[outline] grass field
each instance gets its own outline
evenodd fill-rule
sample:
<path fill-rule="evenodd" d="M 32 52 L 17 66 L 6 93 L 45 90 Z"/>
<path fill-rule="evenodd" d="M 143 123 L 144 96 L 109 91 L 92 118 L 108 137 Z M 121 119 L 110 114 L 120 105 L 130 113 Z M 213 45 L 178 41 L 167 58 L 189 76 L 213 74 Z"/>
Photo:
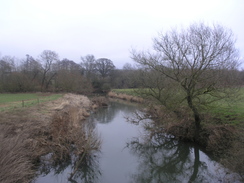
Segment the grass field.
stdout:
<path fill-rule="evenodd" d="M 242 123 L 244 124 L 244 96 L 237 101 L 232 102 L 228 104 L 227 103 L 223 101 L 222 103 L 216 105 L 218 106 L 214 108 L 212 108 L 210 112 L 216 116 L 220 120 L 225 123 L 233 124 L 237 124 Z"/>
<path fill-rule="evenodd" d="M 241 88 L 238 94 L 237 93 L 238 97 L 230 101 L 223 100 L 212 104 L 210 109 L 209 112 L 221 120 L 222 123 L 237 124 L 238 124 L 242 123 L 244 127 L 244 88 Z M 135 96 L 138 96 L 135 89 L 114 89 L 111 91 L 118 93 L 122 93 Z"/>
<path fill-rule="evenodd" d="M 36 105 L 43 102 L 48 101 L 55 100 L 62 96 L 62 94 L 43 93 L 20 93 L 12 94 L 6 93 L 8 94 L 2 93 L 0 95 L 0 111 L 10 110 L 15 108 L 26 107 Z"/>

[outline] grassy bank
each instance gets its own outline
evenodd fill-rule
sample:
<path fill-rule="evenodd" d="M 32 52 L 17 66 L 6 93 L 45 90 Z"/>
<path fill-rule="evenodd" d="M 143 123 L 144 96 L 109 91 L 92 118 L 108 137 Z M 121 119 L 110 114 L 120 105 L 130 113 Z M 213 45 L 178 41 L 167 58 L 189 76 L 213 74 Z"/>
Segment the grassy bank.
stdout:
<path fill-rule="evenodd" d="M 47 93 L 17 93 L 13 94 L 7 93 L 0 93 L 0 111 L 4 111 L 13 109 L 17 108 L 33 106 L 44 102 L 49 101 L 55 100 L 63 96 L 61 95 L 63 94 Z"/>
<path fill-rule="evenodd" d="M 129 101 L 132 102 L 143 103 L 143 101 L 144 101 L 142 97 L 141 97 L 136 93 L 134 89 L 113 89 L 112 91 L 108 93 L 108 96 L 112 98 L 117 98 L 123 100 Z"/>
<path fill-rule="evenodd" d="M 215 116 L 218 122 L 221 122 L 226 124 L 241 125 L 241 126 L 244 125 L 244 88 L 241 88 L 239 92 L 237 94 L 236 98 L 235 98 L 224 100 L 219 101 L 213 104 L 210 112 Z"/>
<path fill-rule="evenodd" d="M 0 126 L 0 182 L 10 183 L 15 182 L 30 182 L 36 175 L 36 169 L 41 156 L 49 154 L 52 154 L 49 161 L 55 164 L 56 160 L 62 162 L 64 159 L 69 157 L 71 152 L 77 156 L 77 159 L 80 163 L 84 156 L 94 150 L 98 149 L 100 145 L 100 141 L 93 132 L 92 129 L 88 131 L 84 120 L 88 117 L 91 110 L 99 104 L 94 105 L 87 97 L 81 95 L 65 94 L 62 98 L 58 95 L 54 94 L 53 95 L 43 96 L 44 101 L 52 99 L 52 101 L 44 102 L 40 103 L 40 105 L 33 105 L 26 107 L 13 108 L 10 110 L 1 111 Z M 15 94 L 15 98 L 4 98 L 5 105 L 14 102 L 24 98 L 22 94 Z M 31 100 L 40 95 L 26 94 L 25 99 Z M 70 172 L 73 176 L 77 171 L 79 163 L 78 162 L 76 168 Z M 55 97 L 60 97 L 56 100 L 54 100 Z"/>
<path fill-rule="evenodd" d="M 243 176 L 244 181 L 244 88 L 241 88 L 235 98 L 223 100 L 213 103 L 202 112 L 202 123 L 201 142 L 199 142 L 206 150 L 214 154 L 219 160 L 222 163 L 227 167 Z M 185 141 L 194 141 L 194 120 L 191 112 L 183 105 L 176 108 L 177 112 L 166 109 L 164 106 L 155 104 L 157 103 L 147 98 L 146 100 L 149 116 L 154 120 L 154 128 L 151 133 L 156 133 L 162 131 L 174 135 L 175 138 Z M 116 89 L 111 91 L 115 96 L 122 96 L 122 100 L 130 99 L 129 95 L 133 95 L 131 97 L 139 96 L 134 89 Z"/>
<path fill-rule="evenodd" d="M 235 98 L 223 100 L 211 104 L 207 110 L 208 113 L 215 117 L 216 121 L 215 122 L 219 123 L 236 125 L 236 124 L 240 125 L 244 125 L 244 120 L 243 122 L 244 116 L 244 88 L 241 88 L 237 94 L 237 97 Z M 124 96 L 125 99 L 126 94 L 127 95 L 131 96 L 141 97 L 137 91 L 137 89 L 113 89 L 112 92 L 117 94 L 117 96 Z M 126 97 L 129 98 L 128 96 Z"/>

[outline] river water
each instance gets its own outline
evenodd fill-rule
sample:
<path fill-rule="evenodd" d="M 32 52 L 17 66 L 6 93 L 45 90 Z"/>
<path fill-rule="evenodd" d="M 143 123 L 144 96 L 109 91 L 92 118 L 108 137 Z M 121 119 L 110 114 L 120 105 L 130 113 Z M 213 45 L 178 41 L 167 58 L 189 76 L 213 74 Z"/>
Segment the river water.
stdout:
<path fill-rule="evenodd" d="M 163 138 L 161 133 L 149 138 L 148 133 L 144 130 L 143 125 L 136 125 L 128 122 L 127 117 L 134 118 L 134 112 L 138 110 L 138 106 L 131 104 L 127 104 L 119 102 L 111 102 L 109 107 L 100 109 L 92 115 L 87 121 L 90 126 L 95 129 L 102 141 L 101 149 L 87 157 L 79 170 L 72 180 L 67 180 L 72 170 L 73 166 L 72 164 L 74 160 L 70 159 L 69 161 L 50 166 L 46 166 L 45 171 L 40 171 L 40 175 L 35 179 L 34 183 L 63 183 L 68 182 L 91 183 L 170 183 L 195 182 L 212 183 L 239 182 L 236 178 L 237 175 L 231 173 L 207 155 L 196 146 Z"/>

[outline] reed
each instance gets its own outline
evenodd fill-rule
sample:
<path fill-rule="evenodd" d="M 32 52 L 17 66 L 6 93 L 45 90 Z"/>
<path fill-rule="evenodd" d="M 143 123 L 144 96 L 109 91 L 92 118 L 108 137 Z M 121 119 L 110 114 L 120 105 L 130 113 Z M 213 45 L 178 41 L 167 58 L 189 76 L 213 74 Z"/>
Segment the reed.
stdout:
<path fill-rule="evenodd" d="M 16 183 L 21 182 L 25 183 L 30 182 L 30 181 L 33 177 L 34 173 L 33 169 L 33 165 L 29 157 L 30 153 L 25 147 L 26 143 L 23 137 L 21 136 L 16 136 L 8 139 L 1 136 L 0 139 L 0 182 L 5 183 Z"/>

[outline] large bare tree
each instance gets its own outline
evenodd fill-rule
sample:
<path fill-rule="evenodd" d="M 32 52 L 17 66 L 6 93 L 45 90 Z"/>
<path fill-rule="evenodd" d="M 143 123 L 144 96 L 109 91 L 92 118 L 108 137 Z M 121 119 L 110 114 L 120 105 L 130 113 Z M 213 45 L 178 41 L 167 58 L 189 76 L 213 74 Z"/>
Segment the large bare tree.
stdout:
<path fill-rule="evenodd" d="M 104 78 L 110 75 L 111 73 L 115 68 L 115 67 L 112 61 L 106 58 L 100 58 L 96 60 L 96 68 L 97 72 L 101 75 L 102 78 Z"/>
<path fill-rule="evenodd" d="M 5 56 L 1 58 L 0 59 L 0 91 L 8 91 L 9 87 L 8 88 L 9 84 L 9 80 L 8 82 L 9 76 L 14 72 L 16 68 L 15 67 L 15 58 L 10 56 Z"/>
<path fill-rule="evenodd" d="M 57 61 L 58 61 L 58 57 L 59 58 L 57 53 L 53 51 L 49 50 L 45 50 L 41 53 L 40 57 L 41 61 L 43 64 L 42 83 L 41 81 L 41 90 L 43 90 L 44 85 L 46 90 L 47 89 L 52 79 L 56 74 L 54 71 L 52 74 L 51 70 L 52 68 L 52 64 Z"/>
<path fill-rule="evenodd" d="M 219 25 L 215 25 L 209 26 L 203 23 L 195 23 L 184 29 L 173 29 L 170 31 L 164 33 L 160 33 L 158 37 L 154 39 L 154 51 L 150 52 L 140 52 L 132 51 L 132 59 L 144 67 L 148 68 L 152 71 L 155 71 L 168 78 L 171 82 L 176 84 L 179 87 L 171 92 L 182 93 L 182 102 L 185 101 L 192 112 L 195 120 L 196 131 L 195 135 L 196 139 L 201 129 L 201 123 L 202 119 L 200 113 L 200 107 L 216 100 L 228 97 L 231 93 L 226 91 L 228 91 L 236 85 L 235 75 L 239 62 L 239 56 L 238 51 L 235 46 L 235 39 L 231 30 Z"/>
<path fill-rule="evenodd" d="M 22 61 L 22 64 L 21 62 L 20 68 L 21 72 L 22 72 L 32 81 L 36 80 L 36 79 L 41 72 L 42 68 L 42 67 L 41 63 L 40 63 L 31 56 L 27 54 L 26 57 L 26 59 Z"/>
<path fill-rule="evenodd" d="M 82 67 L 84 71 L 84 75 L 89 79 L 90 79 L 94 76 L 96 68 L 96 60 L 94 55 L 89 54 L 83 57 L 81 57 L 82 62 L 80 64 Z"/>

